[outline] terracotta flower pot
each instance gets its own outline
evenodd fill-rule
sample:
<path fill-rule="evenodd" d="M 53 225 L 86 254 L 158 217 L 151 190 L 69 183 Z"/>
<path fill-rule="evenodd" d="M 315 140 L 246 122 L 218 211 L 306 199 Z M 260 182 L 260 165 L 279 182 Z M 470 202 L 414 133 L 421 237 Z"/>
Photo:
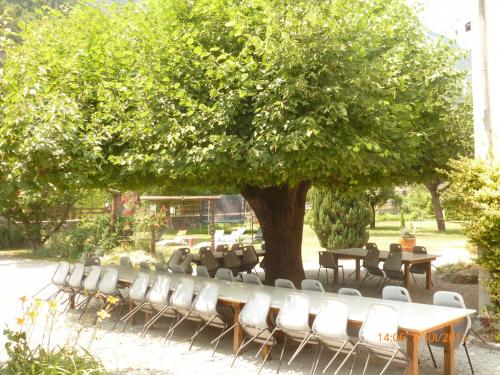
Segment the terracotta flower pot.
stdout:
<path fill-rule="evenodd" d="M 413 251 L 413 248 L 416 244 L 416 239 L 415 237 L 413 238 L 400 238 L 400 245 L 402 246 L 402 250 L 405 251 Z"/>

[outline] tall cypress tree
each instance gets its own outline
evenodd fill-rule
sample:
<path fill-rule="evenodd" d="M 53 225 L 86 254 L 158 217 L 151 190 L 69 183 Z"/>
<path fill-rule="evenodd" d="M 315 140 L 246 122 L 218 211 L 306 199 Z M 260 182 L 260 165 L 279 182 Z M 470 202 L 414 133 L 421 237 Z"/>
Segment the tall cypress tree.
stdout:
<path fill-rule="evenodd" d="M 365 193 L 349 193 L 322 188 L 314 188 L 312 194 L 312 226 L 317 235 L 322 247 L 330 249 L 361 247 L 368 241 L 369 235 L 367 228 L 371 220 L 371 210 Z"/>

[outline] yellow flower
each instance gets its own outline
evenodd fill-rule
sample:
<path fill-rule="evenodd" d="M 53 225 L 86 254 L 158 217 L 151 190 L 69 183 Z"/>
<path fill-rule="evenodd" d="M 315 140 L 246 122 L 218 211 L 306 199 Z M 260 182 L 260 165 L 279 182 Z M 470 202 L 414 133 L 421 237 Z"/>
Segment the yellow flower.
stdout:
<path fill-rule="evenodd" d="M 55 312 L 57 310 L 58 304 L 56 301 L 52 300 L 50 302 L 49 300 L 48 306 L 49 304 L 49 308 L 51 312 Z"/>
<path fill-rule="evenodd" d="M 97 314 L 98 317 L 100 321 L 101 321 L 111 316 L 110 315 L 106 310 L 100 310 Z"/>
<path fill-rule="evenodd" d="M 107 299 L 107 301 L 109 305 L 113 305 L 117 303 L 120 300 L 116 297 L 112 296 L 108 296 Z"/>
<path fill-rule="evenodd" d="M 23 296 L 22 296 L 19 298 L 20 300 L 23 304 L 26 303 L 28 299 L 27 298 L 24 294 Z"/>
<path fill-rule="evenodd" d="M 21 326 L 23 326 L 25 323 L 25 319 L 23 318 L 17 317 L 16 320 L 17 324 Z"/>
<path fill-rule="evenodd" d="M 35 310 L 31 310 L 27 312 L 26 315 L 31 318 L 32 322 L 33 322 L 38 315 L 38 312 Z"/>
<path fill-rule="evenodd" d="M 44 301 L 41 299 L 35 299 L 34 303 L 35 309 L 38 309 L 36 310 L 40 309 L 40 308 L 43 304 Z"/>

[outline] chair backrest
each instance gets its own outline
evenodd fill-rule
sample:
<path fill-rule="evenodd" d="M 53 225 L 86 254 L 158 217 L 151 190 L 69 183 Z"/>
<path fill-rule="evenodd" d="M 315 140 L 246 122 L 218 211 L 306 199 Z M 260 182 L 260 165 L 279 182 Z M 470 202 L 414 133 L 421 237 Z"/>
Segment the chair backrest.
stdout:
<path fill-rule="evenodd" d="M 202 287 L 199 292 L 194 301 L 192 306 L 194 311 L 198 313 L 210 316 L 217 315 L 217 304 L 219 296 L 219 290 L 220 288 L 218 284 L 214 282 L 206 282 Z"/>
<path fill-rule="evenodd" d="M 338 294 L 345 295 L 357 296 L 361 297 L 362 295 L 360 291 L 356 289 L 352 288 L 340 288 L 338 292 Z"/>
<path fill-rule="evenodd" d="M 180 248 L 178 248 L 177 251 L 178 251 L 184 256 L 190 253 L 190 248 L 184 247 Z"/>
<path fill-rule="evenodd" d="M 93 292 L 97 290 L 97 288 L 101 274 L 102 268 L 101 270 L 101 266 L 91 266 L 90 270 L 83 282 L 83 289 L 89 292 Z"/>
<path fill-rule="evenodd" d="M 86 257 L 84 261 L 84 265 L 87 267 L 88 266 L 97 265 L 101 265 L 100 258 L 96 256 L 91 256 L 93 257 Z"/>
<path fill-rule="evenodd" d="M 367 251 L 366 255 L 363 259 L 363 265 L 369 267 L 378 268 L 379 259 L 380 255 L 380 252 L 374 243 L 367 243 L 366 246 Z"/>
<path fill-rule="evenodd" d="M 317 291 L 321 292 L 325 292 L 325 290 L 321 282 L 317 280 L 309 279 L 303 279 L 301 283 L 301 289 L 304 290 Z"/>
<path fill-rule="evenodd" d="M 389 300 L 405 302 L 412 302 L 411 297 L 409 292 L 406 288 L 398 286 L 385 286 L 382 291 L 382 298 L 385 300 Z"/>
<path fill-rule="evenodd" d="M 320 251 L 319 254 L 319 265 L 326 268 L 334 268 L 335 266 L 333 255 L 327 251 Z"/>
<path fill-rule="evenodd" d="M 402 246 L 400 244 L 396 243 L 391 243 L 389 247 L 389 251 L 391 252 L 396 251 L 402 251 Z"/>
<path fill-rule="evenodd" d="M 127 256 L 125 256 L 120 258 L 120 265 L 123 266 L 131 268 L 133 267 L 130 258 Z"/>
<path fill-rule="evenodd" d="M 234 251 L 227 251 L 223 256 L 223 260 L 225 267 L 230 268 L 237 268 L 242 266 L 241 261 Z"/>
<path fill-rule="evenodd" d="M 307 332 L 310 330 L 308 322 L 309 322 L 309 298 L 307 295 L 300 293 L 294 293 L 286 296 L 283 304 L 276 319 L 276 323 L 279 328 L 285 331 L 294 331 Z"/>
<path fill-rule="evenodd" d="M 215 251 L 216 252 L 222 252 L 222 254 L 224 254 L 229 250 L 229 246 L 226 244 L 220 244 L 216 246 Z"/>
<path fill-rule="evenodd" d="M 388 255 L 383 265 L 383 269 L 385 270 L 392 271 L 399 271 L 401 270 L 402 262 L 402 251 L 396 250 L 391 250 Z"/>
<path fill-rule="evenodd" d="M 459 293 L 446 291 L 439 291 L 434 293 L 433 300 L 434 305 L 465 309 L 466 307 L 465 303 L 462 296 Z M 471 325 L 471 320 L 469 316 L 455 323 L 454 327 L 455 339 L 455 349 L 462 345 L 467 336 L 469 330 Z M 446 335 L 435 335 L 434 340 L 431 341 L 437 341 L 430 344 L 435 344 L 440 341 L 442 341 L 438 339 Z"/>
<path fill-rule="evenodd" d="M 178 264 L 176 265 L 172 265 L 170 268 L 172 273 L 177 274 L 186 274 L 186 272 L 184 268 L 180 265 Z"/>
<path fill-rule="evenodd" d="M 188 309 L 190 308 L 193 301 L 194 289 L 194 279 L 189 277 L 182 277 L 180 282 L 175 289 L 170 299 L 170 304 L 175 307 L 183 308 Z"/>
<path fill-rule="evenodd" d="M 139 265 L 141 270 L 150 270 L 150 267 L 148 262 L 145 261 L 141 261 Z"/>
<path fill-rule="evenodd" d="M 170 292 L 170 277 L 163 275 L 158 275 L 154 283 L 149 291 L 147 295 L 147 301 L 153 304 L 158 305 L 163 305 L 163 306 L 167 305 L 169 290 Z"/>
<path fill-rule="evenodd" d="M 175 265 L 179 264 L 182 260 L 183 256 L 183 252 L 178 249 L 174 251 L 171 256 L 167 263 L 168 267 L 169 268 L 171 269 L 173 265 Z"/>
<path fill-rule="evenodd" d="M 233 281 L 234 281 L 234 277 L 232 272 L 230 269 L 224 268 L 221 268 L 217 269 L 215 277 L 220 280 Z"/>
<path fill-rule="evenodd" d="M 262 285 L 262 283 L 259 277 L 253 274 L 243 273 L 242 275 L 242 279 L 244 283 L 253 284 Z"/>
<path fill-rule="evenodd" d="M 428 254 L 426 247 L 422 246 L 414 246 L 412 251 L 416 254 Z"/>
<path fill-rule="evenodd" d="M 267 320 L 271 304 L 272 299 L 270 294 L 263 292 L 257 292 L 252 295 L 243 308 L 239 315 L 238 321 L 241 326 L 246 327 L 250 327 L 263 329 L 268 327 Z"/>
<path fill-rule="evenodd" d="M 259 260 L 256 252 L 254 247 L 252 245 L 248 245 L 243 247 L 243 263 L 249 265 L 255 265 L 259 263 Z"/>
<path fill-rule="evenodd" d="M 394 307 L 384 304 L 378 303 L 374 303 L 370 306 L 359 332 L 359 336 L 362 341 L 377 346 L 389 346 L 391 345 L 396 346 L 398 327 L 398 317 L 396 309 Z"/>
<path fill-rule="evenodd" d="M 118 269 L 114 268 L 106 268 L 102 277 L 99 283 L 98 287 L 98 291 L 105 295 L 117 295 L 118 273 Z"/>
<path fill-rule="evenodd" d="M 165 272 L 167 270 L 165 264 L 162 262 L 156 262 L 155 265 L 155 271 L 158 272 Z"/>
<path fill-rule="evenodd" d="M 230 250 L 233 251 L 239 250 L 243 250 L 243 248 L 244 248 L 242 244 L 238 243 L 234 243 L 234 245 L 233 243 Z"/>
<path fill-rule="evenodd" d="M 275 280 L 275 287 L 291 289 L 296 289 L 295 286 L 291 280 L 279 278 Z"/>
<path fill-rule="evenodd" d="M 201 277 L 210 278 L 210 275 L 207 268 L 204 266 L 197 266 L 196 271 L 196 276 Z"/>
<path fill-rule="evenodd" d="M 84 272 L 85 268 L 83 263 L 76 263 L 74 266 L 73 270 L 72 270 L 68 279 L 68 286 L 74 289 L 78 290 L 82 288 L 82 281 L 84 276 Z"/>
<path fill-rule="evenodd" d="M 334 298 L 325 298 L 322 303 L 313 324 L 312 329 L 313 332 L 321 337 L 344 339 L 348 338 L 347 337 L 348 311 L 348 306 L 343 300 Z M 336 317 L 333 320 L 332 317 Z"/>
<path fill-rule="evenodd" d="M 191 265 L 193 257 L 192 255 L 188 253 L 188 254 L 185 255 L 182 261 L 179 265 L 183 268 L 185 273 L 188 274 L 192 274 L 193 268 L 192 270 L 192 265 Z"/>
<path fill-rule="evenodd" d="M 211 251 L 211 247 L 209 246 L 202 246 L 199 248 L 199 252 L 200 254 L 205 251 Z"/>
<path fill-rule="evenodd" d="M 205 250 L 205 251 L 200 250 L 200 263 L 204 266 L 206 267 L 209 272 L 210 273 L 215 271 L 219 268 L 219 264 L 213 253 L 209 250 Z"/>
<path fill-rule="evenodd" d="M 70 263 L 66 262 L 67 261 L 63 261 L 58 263 L 58 265 L 52 277 L 52 283 L 57 286 L 59 287 L 63 287 L 67 285 L 67 278 L 70 271 Z"/>
<path fill-rule="evenodd" d="M 132 285 L 129 291 L 129 295 L 128 296 L 130 300 L 140 302 L 144 302 L 146 297 L 146 293 L 149 285 L 150 278 L 149 274 L 143 272 L 139 272 Z"/>

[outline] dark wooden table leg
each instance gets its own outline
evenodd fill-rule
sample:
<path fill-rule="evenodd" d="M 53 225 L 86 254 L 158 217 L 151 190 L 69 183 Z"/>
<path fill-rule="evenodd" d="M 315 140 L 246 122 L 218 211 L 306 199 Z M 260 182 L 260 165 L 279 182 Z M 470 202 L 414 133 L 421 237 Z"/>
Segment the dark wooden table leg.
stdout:
<path fill-rule="evenodd" d="M 355 260 L 356 264 L 356 280 L 358 280 L 358 282 L 361 278 L 361 269 L 360 271 L 361 265 L 361 260 L 360 258 L 356 258 Z"/>
<path fill-rule="evenodd" d="M 72 295 L 71 296 L 69 302 L 69 308 L 71 309 L 75 309 L 75 305 L 76 295 L 74 294 Z"/>
<path fill-rule="evenodd" d="M 404 264 L 404 286 L 405 288 L 409 288 L 410 284 L 410 264 L 406 262 Z"/>
<path fill-rule="evenodd" d="M 234 328 L 233 345 L 233 353 L 236 353 L 243 340 L 243 337 L 244 333 L 242 328 L 238 325 L 237 324 Z M 242 307 L 242 304 L 238 303 L 233 304 L 234 316 L 234 323 L 238 322 L 239 315 L 241 311 Z"/>
<path fill-rule="evenodd" d="M 427 290 L 431 290 L 432 288 L 432 271 L 431 262 L 429 262 L 427 263 L 426 276 L 426 288 Z"/>
<path fill-rule="evenodd" d="M 335 267 L 333 268 L 334 274 L 334 279 L 333 281 L 334 285 L 338 283 L 339 274 L 337 264 L 338 266 L 338 257 L 334 255 L 333 258 Z M 327 271 L 328 273 L 328 270 Z"/>
<path fill-rule="evenodd" d="M 407 336 L 407 354 L 410 360 L 408 371 L 408 375 L 419 375 L 419 343 L 420 335 L 411 333 L 413 334 Z"/>
<path fill-rule="evenodd" d="M 453 331 L 454 323 L 449 326 L 445 327 L 443 331 L 444 337 L 444 356 L 443 360 L 444 366 L 444 375 L 456 375 L 455 367 L 454 354 L 455 354 L 454 347 L 454 341 L 455 339 L 453 335 L 454 329 Z"/>

